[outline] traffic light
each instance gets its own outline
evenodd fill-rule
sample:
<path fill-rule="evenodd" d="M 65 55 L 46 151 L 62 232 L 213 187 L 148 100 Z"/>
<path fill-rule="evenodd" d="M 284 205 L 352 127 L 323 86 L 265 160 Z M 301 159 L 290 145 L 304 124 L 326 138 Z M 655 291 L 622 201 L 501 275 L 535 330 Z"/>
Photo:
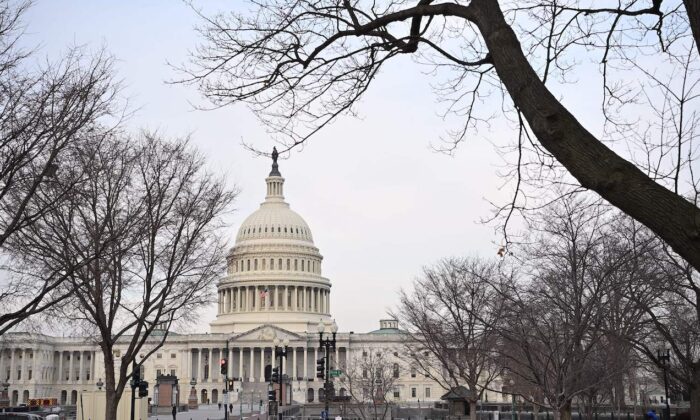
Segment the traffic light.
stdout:
<path fill-rule="evenodd" d="M 149 396 L 148 395 L 148 382 L 144 381 L 140 381 L 138 385 L 138 397 L 140 398 Z"/>
<path fill-rule="evenodd" d="M 325 377 L 325 358 L 321 358 L 317 360 L 316 371 L 316 377 L 319 378 L 324 379 Z"/>
<path fill-rule="evenodd" d="M 132 388 L 133 388 L 137 387 L 140 381 L 140 368 L 137 368 L 133 370 L 131 382 Z"/>
<path fill-rule="evenodd" d="M 274 367 L 273 369 L 272 367 L 272 372 L 270 377 L 270 381 L 274 383 L 278 382 L 279 380 L 279 369 L 278 367 Z"/>
<path fill-rule="evenodd" d="M 276 401 L 276 391 L 274 390 L 268 390 L 268 401 Z"/>
<path fill-rule="evenodd" d="M 226 358 L 222 358 L 221 360 L 220 358 L 220 371 L 222 375 L 226 375 L 228 370 L 227 366 L 228 366 Z"/>

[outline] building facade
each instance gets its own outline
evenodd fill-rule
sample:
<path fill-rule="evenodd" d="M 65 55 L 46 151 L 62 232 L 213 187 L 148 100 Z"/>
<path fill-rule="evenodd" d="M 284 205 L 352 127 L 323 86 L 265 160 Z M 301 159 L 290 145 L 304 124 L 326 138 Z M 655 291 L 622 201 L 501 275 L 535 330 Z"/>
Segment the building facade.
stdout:
<path fill-rule="evenodd" d="M 275 160 L 266 180 L 267 190 L 264 203 L 240 225 L 235 244 L 227 256 L 227 272 L 218 285 L 218 313 L 207 334 L 169 334 L 164 345 L 142 362 L 144 378 L 153 386 L 160 374 L 179 377 L 180 393 L 172 398 L 186 405 L 193 387 L 199 403 L 222 403 L 225 381 L 219 367 L 220 358 L 228 358 L 228 377 L 234 381 L 228 402 L 258 402 L 267 398 L 266 371 L 275 366 L 274 340 L 288 342 L 289 352 L 280 369 L 288 376 L 292 399 L 296 402 L 317 402 L 324 383 L 316 377 L 316 362 L 322 355 L 319 345 L 319 325 L 328 332 L 333 326 L 330 303 L 331 281 L 322 274 L 322 256 L 314 243 L 311 230 L 303 218 L 291 209 L 283 194 L 285 181 L 278 168 Z M 0 379 L 9 383 L 9 397 L 13 405 L 37 398 L 57 398 L 61 404 L 75 404 L 81 390 L 94 390 L 104 377 L 101 349 L 88 338 L 65 338 L 26 333 L 8 333 L 0 341 Z M 400 354 L 404 348 L 397 320 L 381 320 L 379 330 L 366 333 L 340 332 L 336 334 L 336 347 L 330 356 L 332 368 L 343 370 L 354 359 L 370 352 L 384 353 L 395 368 L 396 379 L 390 396 L 399 401 L 428 402 L 437 400 L 445 392 L 438 384 L 403 363 Z M 151 386 L 150 395 L 156 401 L 158 389 Z M 342 385 L 338 384 L 335 389 L 343 393 Z M 150 342 L 158 342 L 160 337 L 154 336 Z"/>

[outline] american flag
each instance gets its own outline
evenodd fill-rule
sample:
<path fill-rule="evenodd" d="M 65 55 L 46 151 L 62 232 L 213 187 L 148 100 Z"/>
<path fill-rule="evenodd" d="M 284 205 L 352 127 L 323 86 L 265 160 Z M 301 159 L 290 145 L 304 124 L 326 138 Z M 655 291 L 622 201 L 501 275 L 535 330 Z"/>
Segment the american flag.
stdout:
<path fill-rule="evenodd" d="M 263 301 L 264 301 L 268 292 L 268 288 L 266 288 L 260 292 L 260 296 Z"/>

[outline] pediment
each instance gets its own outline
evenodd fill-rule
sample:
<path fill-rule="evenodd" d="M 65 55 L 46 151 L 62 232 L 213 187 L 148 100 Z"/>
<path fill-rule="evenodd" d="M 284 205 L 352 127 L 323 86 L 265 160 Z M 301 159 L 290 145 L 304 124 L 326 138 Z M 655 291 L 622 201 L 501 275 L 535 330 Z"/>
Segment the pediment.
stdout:
<path fill-rule="evenodd" d="M 290 342 L 306 341 L 306 337 L 298 334 L 270 324 L 266 324 L 255 328 L 249 331 L 232 336 L 231 339 L 234 342 L 259 342 L 272 344 L 276 337 L 283 342 L 286 338 Z"/>

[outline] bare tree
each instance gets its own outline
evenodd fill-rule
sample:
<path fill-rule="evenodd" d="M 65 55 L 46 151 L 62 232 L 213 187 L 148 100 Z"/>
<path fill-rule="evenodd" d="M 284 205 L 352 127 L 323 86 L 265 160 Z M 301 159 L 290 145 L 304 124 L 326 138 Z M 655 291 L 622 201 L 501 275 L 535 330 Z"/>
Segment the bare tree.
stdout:
<path fill-rule="evenodd" d="M 523 253 L 524 279 L 504 289 L 503 294 L 510 299 L 506 319 L 501 324 L 501 354 L 509 372 L 522 383 L 539 388 L 545 404 L 553 408 L 558 419 L 570 420 L 572 405 L 576 400 L 583 402 L 584 408 L 597 402 L 634 367 L 634 353 L 628 343 L 644 335 L 644 312 L 635 300 L 627 298 L 626 291 L 635 287 L 637 271 L 629 274 L 629 267 L 635 262 L 632 250 L 620 246 L 611 229 L 611 210 L 597 201 L 570 198 L 561 202 L 543 213 L 539 222 L 531 226 L 530 242 Z M 655 297 L 652 290 L 643 298 L 650 302 Z"/>
<path fill-rule="evenodd" d="M 394 390 L 394 386 L 398 379 L 398 372 L 395 368 L 395 363 L 388 359 L 386 353 L 373 351 L 372 347 L 362 350 L 361 356 L 356 352 L 353 358 L 349 360 L 343 374 L 340 378 L 340 383 L 347 391 L 351 400 L 348 408 L 356 417 L 364 419 L 381 420 L 386 418 L 391 408 L 390 396 Z"/>
<path fill-rule="evenodd" d="M 53 208 L 21 232 L 16 249 L 25 255 L 26 265 L 37 271 L 66 272 L 68 280 L 64 287 L 73 291 L 66 303 L 53 308 L 53 315 L 70 321 L 72 327 L 94 338 L 104 357 L 106 400 L 105 420 L 115 420 L 119 400 L 129 380 L 132 368 L 157 350 L 167 338 L 170 327 L 176 320 L 192 318 L 198 309 L 210 302 L 212 288 L 223 266 L 224 243 L 220 236 L 221 216 L 236 195 L 226 189 L 224 182 L 206 171 L 202 158 L 183 140 L 168 141 L 155 134 L 145 134 L 137 141 L 122 133 L 112 132 L 82 145 L 73 164 L 89 177 L 87 182 L 78 184 L 59 207 Z M 87 256 L 90 262 L 73 270 L 68 269 Z M 155 337 L 151 334 L 156 328 L 166 330 L 165 334 Z"/>
<path fill-rule="evenodd" d="M 195 83 L 217 107 L 237 102 L 247 103 L 267 124 L 287 135 L 288 147 L 294 147 L 342 114 L 355 112 L 355 106 L 386 61 L 403 54 L 421 54 L 438 70 L 450 72 L 440 91 L 449 104 L 446 111 L 458 117 L 461 125 L 453 132 L 455 145 L 477 130 L 491 112 L 479 108 L 492 91 L 504 97 L 502 104 L 494 97 L 493 109 L 506 109 L 508 118 L 520 128 L 517 146 L 516 192 L 506 214 L 521 208 L 528 199 L 519 194 L 525 174 L 533 171 L 539 177 L 561 164 L 575 180 L 557 180 L 590 189 L 655 232 L 696 269 L 700 268 L 700 210 L 692 200 L 697 186 L 689 164 L 669 163 L 683 173 L 684 179 L 670 185 L 634 164 L 637 149 L 629 153 L 625 147 L 612 148 L 606 142 L 621 139 L 609 131 L 597 135 L 578 121 L 563 103 L 575 101 L 576 89 L 566 89 L 568 80 L 578 80 L 594 64 L 599 70 L 602 97 L 600 122 L 637 131 L 647 140 L 661 145 L 670 139 L 644 137 L 645 124 L 639 124 L 640 105 L 648 108 L 656 97 L 644 97 L 646 82 L 653 83 L 654 70 L 646 72 L 632 64 L 651 56 L 655 66 L 663 60 L 670 69 L 684 63 L 697 64 L 700 9 L 692 1 L 664 0 L 606 2 L 598 7 L 582 1 L 543 0 L 521 1 L 476 0 L 464 1 L 261 0 L 249 14 L 221 14 L 208 18 L 200 31 L 204 43 L 193 53 L 191 65 L 183 69 L 186 82 Z M 686 161 L 690 131 L 680 130 L 676 149 Z M 687 110 L 698 95 L 684 95 Z M 690 73 L 689 86 L 696 86 L 697 74 Z M 622 107 L 637 119 L 623 119 Z M 686 54 L 689 60 L 674 60 Z M 679 113 L 667 121 L 677 121 Z"/>
<path fill-rule="evenodd" d="M 112 76 L 112 60 L 103 52 L 91 57 L 80 49 L 72 49 L 59 60 L 36 69 L 27 63 L 32 54 L 17 47 L 22 34 L 21 17 L 31 3 L 2 0 L 0 4 L 0 254 L 3 258 L 2 266 L 10 272 L 0 273 L 0 304 L 4 309 L 0 315 L 0 335 L 31 315 L 41 312 L 62 301 L 68 295 L 57 291 L 66 277 L 66 271 L 38 273 L 18 278 L 11 274 L 17 261 L 8 258 L 5 249 L 9 240 L 56 207 L 81 177 L 65 166 L 80 138 L 85 138 L 99 121 L 113 115 L 118 87 Z M 63 178 L 61 183 L 54 182 L 57 176 Z"/>
<path fill-rule="evenodd" d="M 686 395 L 690 398 L 692 418 L 700 416 L 700 277 L 695 269 L 671 250 L 645 227 L 630 219 L 622 219 L 619 224 L 619 236 L 629 244 L 628 248 L 634 252 L 634 265 L 629 267 L 630 274 L 640 280 L 633 287 L 628 289 L 627 294 L 644 313 L 643 325 L 647 333 L 631 340 L 631 344 L 651 362 L 659 380 L 663 378 L 663 370 L 667 369 L 669 380 L 680 393 Z M 659 357 L 659 352 L 665 353 L 666 349 L 670 350 L 671 359 L 665 365 Z M 644 299 L 645 296 L 653 295 L 654 299 Z"/>
<path fill-rule="evenodd" d="M 483 261 L 477 258 L 452 258 L 443 260 L 431 267 L 425 268 L 421 277 L 414 282 L 410 291 L 402 290 L 397 316 L 406 330 L 407 359 L 409 364 L 418 368 L 420 372 L 436 381 L 445 389 L 449 390 L 463 385 L 471 394 L 469 401 L 471 419 L 476 418 L 477 401 L 481 399 L 484 392 L 501 373 L 501 369 L 495 356 L 502 308 L 499 303 L 503 301 L 492 285 L 504 281 L 496 264 Z"/>

